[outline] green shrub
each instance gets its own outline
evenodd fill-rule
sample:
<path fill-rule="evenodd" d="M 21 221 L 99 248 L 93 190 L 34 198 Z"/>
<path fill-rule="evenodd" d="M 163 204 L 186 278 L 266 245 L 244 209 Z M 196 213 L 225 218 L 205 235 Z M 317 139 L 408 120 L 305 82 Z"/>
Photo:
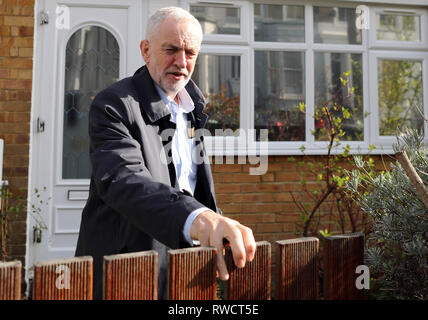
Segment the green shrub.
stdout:
<path fill-rule="evenodd" d="M 369 267 L 373 281 L 372 291 L 374 299 L 428 299 L 428 211 L 405 172 L 399 163 L 392 164 L 392 170 L 378 174 L 366 170 L 367 164 L 361 157 L 355 156 L 356 169 L 348 172 L 349 179 L 345 186 L 363 211 L 369 215 L 372 221 L 372 231 L 369 236 L 366 245 L 366 263 Z M 423 147 L 423 135 L 414 130 L 409 130 L 398 138 L 398 143 L 393 146 L 395 152 L 405 151 L 425 186 L 428 184 L 428 150 Z"/>

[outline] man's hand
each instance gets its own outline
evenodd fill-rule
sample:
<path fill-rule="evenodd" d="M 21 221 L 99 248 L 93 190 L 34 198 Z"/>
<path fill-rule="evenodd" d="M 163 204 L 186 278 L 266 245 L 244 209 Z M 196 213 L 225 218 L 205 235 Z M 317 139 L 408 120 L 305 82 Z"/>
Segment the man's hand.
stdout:
<path fill-rule="evenodd" d="M 223 238 L 225 238 L 229 241 L 232 251 L 234 262 L 236 266 L 241 268 L 244 267 L 246 262 L 254 259 L 256 248 L 255 240 L 251 229 L 239 223 L 238 221 L 222 216 L 211 211 L 203 211 L 194 220 L 190 230 L 191 237 L 195 240 L 199 240 L 201 246 L 214 246 L 217 250 L 217 267 L 221 280 L 228 280 L 229 276 L 223 254 Z"/>

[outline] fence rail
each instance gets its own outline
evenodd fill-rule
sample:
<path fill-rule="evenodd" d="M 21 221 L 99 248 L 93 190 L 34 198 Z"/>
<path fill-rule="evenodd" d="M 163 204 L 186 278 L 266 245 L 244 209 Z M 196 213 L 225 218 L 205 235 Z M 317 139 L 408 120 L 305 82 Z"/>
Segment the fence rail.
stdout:
<path fill-rule="evenodd" d="M 168 278 L 167 296 L 169 300 L 211 300 L 216 298 L 216 249 L 209 247 L 203 247 L 199 248 L 195 248 L 170 250 L 168 254 L 169 259 Z"/>
<path fill-rule="evenodd" d="M 141 252 L 104 256 L 103 267 L 103 300 L 157 300 L 158 258 L 156 251 L 144 251 Z"/>
<path fill-rule="evenodd" d="M 22 265 L 20 261 L 14 261 L 10 262 L 0 262 L 0 300 L 17 300 L 21 299 L 21 281 Z"/>
<path fill-rule="evenodd" d="M 326 237 L 324 247 L 325 252 L 323 256 L 324 260 L 324 298 L 329 300 L 342 299 L 358 300 L 363 298 L 363 291 L 357 289 L 355 283 L 355 271 L 358 265 L 362 265 L 364 261 L 364 237 L 360 234 L 349 234 L 347 235 L 342 235 Z"/>
<path fill-rule="evenodd" d="M 88 255 L 83 257 L 79 257 L 39 262 L 35 263 L 34 268 L 33 299 L 36 300 L 92 300 L 93 263 L 93 258 Z"/>
<path fill-rule="evenodd" d="M 320 299 L 320 280 L 324 281 L 322 299 L 363 299 L 362 291 L 357 289 L 355 284 L 357 266 L 363 264 L 364 238 L 363 234 L 346 234 L 323 238 L 321 257 L 319 240 L 313 237 L 284 240 L 275 242 L 277 271 L 275 275 L 276 287 L 276 294 L 273 298 L 281 300 Z M 103 275 L 103 299 L 110 300 L 157 299 L 158 256 L 156 251 L 139 252 L 104 256 Z M 168 251 L 169 260 L 167 297 L 171 300 L 189 299 L 194 300 L 212 300 L 217 298 L 216 260 L 217 250 L 208 246 Z M 62 299 L 92 299 L 93 262 L 92 257 L 77 257 L 36 263 L 34 270 L 33 299 L 57 300 Z M 234 264 L 230 247 L 226 247 L 225 258 L 230 276 L 228 281 L 224 282 L 225 286 L 224 298 L 228 300 L 268 300 L 272 298 L 271 251 L 271 244 L 265 241 L 257 242 L 256 257 L 243 268 L 237 268 Z M 17 262 L 0 263 L 0 299 L 20 299 L 21 275 L 21 264 Z M 320 277 L 320 267 L 322 267 L 322 277 Z"/>
<path fill-rule="evenodd" d="M 245 268 L 238 268 L 234 265 L 231 247 L 226 247 L 226 253 L 225 258 L 227 267 L 229 274 L 229 279 L 226 283 L 225 299 L 230 300 L 269 300 L 271 297 L 271 246 L 269 242 L 263 241 L 257 243 L 256 255 L 252 261 L 246 264 Z"/>
<path fill-rule="evenodd" d="M 282 300 L 286 299 L 293 300 L 316 300 L 319 296 L 319 265 L 318 261 L 319 249 L 319 241 L 317 238 L 309 237 L 308 238 L 294 239 L 281 241 L 277 241 L 277 250 L 278 280 L 277 295 L 277 299 Z"/>

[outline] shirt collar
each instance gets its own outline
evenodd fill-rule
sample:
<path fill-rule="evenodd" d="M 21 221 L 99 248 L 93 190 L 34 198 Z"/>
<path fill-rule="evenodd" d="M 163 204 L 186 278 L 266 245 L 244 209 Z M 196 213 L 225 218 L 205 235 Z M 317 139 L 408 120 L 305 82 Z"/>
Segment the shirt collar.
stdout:
<path fill-rule="evenodd" d="M 193 101 L 185 88 L 183 88 L 183 89 L 179 91 L 177 95 L 180 101 L 180 108 L 181 106 L 183 112 L 187 113 L 193 111 L 195 107 Z M 159 95 L 164 103 L 168 106 L 172 103 L 176 104 L 174 100 L 167 95 L 161 87 L 159 87 L 154 81 L 154 85 Z"/>

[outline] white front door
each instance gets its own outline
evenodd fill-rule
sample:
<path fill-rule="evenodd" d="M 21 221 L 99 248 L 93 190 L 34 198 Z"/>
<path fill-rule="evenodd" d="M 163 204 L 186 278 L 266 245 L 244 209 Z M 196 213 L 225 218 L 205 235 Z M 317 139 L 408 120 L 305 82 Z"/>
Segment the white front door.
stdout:
<path fill-rule="evenodd" d="M 27 268 L 32 267 L 33 262 L 74 256 L 79 229 L 82 210 L 88 196 L 90 173 L 88 130 L 88 109 L 96 93 L 117 80 L 131 75 L 143 63 L 139 50 L 139 43 L 144 34 L 144 27 L 147 16 L 146 3 L 139 0 L 114 0 L 94 1 L 72 0 L 59 1 L 55 0 L 36 1 L 36 13 L 43 12 L 49 19 L 47 23 L 40 24 L 40 15 L 36 24 L 35 67 L 33 93 L 30 169 L 29 205 L 27 256 Z M 34 236 L 34 230 L 41 227 L 41 240 Z M 47 228 L 43 230 L 43 223 Z"/>

